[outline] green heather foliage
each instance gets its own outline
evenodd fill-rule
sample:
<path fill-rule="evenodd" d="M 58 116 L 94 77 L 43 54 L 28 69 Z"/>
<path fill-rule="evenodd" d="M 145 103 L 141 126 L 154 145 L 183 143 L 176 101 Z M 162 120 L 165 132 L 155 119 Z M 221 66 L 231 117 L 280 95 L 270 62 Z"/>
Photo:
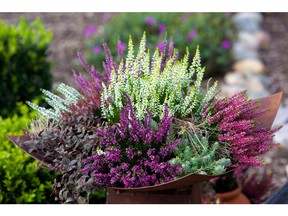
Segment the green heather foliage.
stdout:
<path fill-rule="evenodd" d="M 119 119 L 119 113 L 123 106 L 126 95 L 130 96 L 134 109 L 135 114 L 137 118 L 143 120 L 147 110 L 151 111 L 152 116 L 160 119 L 163 115 L 164 106 L 168 105 L 170 115 L 174 115 L 177 117 L 185 117 L 192 112 L 195 117 L 201 118 L 201 114 L 203 110 L 204 105 L 212 99 L 215 94 L 217 83 L 216 81 L 212 87 L 208 88 L 207 93 L 205 93 L 200 89 L 205 69 L 201 67 L 201 59 L 198 47 L 190 67 L 188 62 L 189 56 L 188 48 L 186 54 L 183 59 L 175 62 L 176 51 L 174 51 L 174 55 L 167 59 L 164 69 L 161 69 L 162 56 L 156 48 L 151 61 L 149 51 L 146 51 L 146 37 L 144 33 L 141 41 L 139 50 L 136 56 L 134 56 L 134 50 L 131 37 L 128 46 L 128 54 L 125 63 L 125 70 L 123 61 L 120 64 L 118 70 L 112 69 L 111 76 L 111 81 L 108 86 L 103 85 L 104 90 L 102 96 L 102 115 L 110 122 L 117 122 Z M 111 102 L 105 106 L 107 100 Z"/>
<path fill-rule="evenodd" d="M 22 129 L 27 127 L 31 119 L 35 117 L 36 112 L 30 113 L 26 105 L 19 105 L 18 103 L 17 108 L 20 111 L 21 115 L 14 114 L 13 116 L 4 119 L 0 116 L 0 203 L 4 204 L 13 203 L 22 204 L 35 203 L 54 203 L 53 198 L 50 196 L 52 192 L 52 183 L 55 175 L 46 170 L 37 168 L 37 162 L 8 140 L 5 136 L 6 134 L 11 135 L 22 135 L 23 133 Z"/>
<path fill-rule="evenodd" d="M 104 53 L 99 51 L 103 42 L 107 42 L 110 47 L 116 47 L 119 41 L 127 44 L 130 34 L 138 45 L 144 30 L 149 36 L 149 42 L 147 46 L 150 50 L 165 39 L 169 40 L 173 40 L 175 47 L 178 47 L 180 56 L 183 56 L 186 52 L 186 46 L 188 45 L 189 50 L 195 50 L 197 45 L 200 45 L 203 62 L 207 69 L 205 76 L 210 77 L 215 75 L 215 73 L 220 73 L 225 71 L 231 61 L 231 40 L 233 40 L 233 25 L 230 20 L 229 14 L 225 13 L 118 13 L 112 16 L 103 26 L 99 27 L 94 35 L 87 36 L 87 44 L 90 54 L 88 58 L 88 63 L 95 64 L 98 69 L 104 59 Z M 112 56 L 117 56 L 117 50 L 112 50 Z"/>
<path fill-rule="evenodd" d="M 51 33 L 44 29 L 43 25 L 39 19 L 33 21 L 29 23 L 23 18 L 21 18 L 19 24 L 15 26 L 13 25 L 9 25 L 0 20 L 0 101 L 0 115 L 5 118 L 14 114 L 12 113 L 17 113 L 16 106 L 16 102 L 30 100 L 34 99 L 41 94 L 39 88 L 51 89 L 52 77 L 50 73 L 50 64 L 47 59 L 47 50 L 52 38 Z"/>
<path fill-rule="evenodd" d="M 207 174 L 211 174 L 216 175 L 224 173 L 227 168 L 231 163 L 230 159 L 227 157 L 217 158 L 217 151 L 219 151 L 219 142 L 216 142 L 211 145 L 206 137 L 202 137 L 191 133 L 186 131 L 182 131 L 182 143 L 175 149 L 175 153 L 176 157 L 170 160 L 171 164 L 177 165 L 181 165 L 182 169 L 184 175 L 191 173 Z"/>

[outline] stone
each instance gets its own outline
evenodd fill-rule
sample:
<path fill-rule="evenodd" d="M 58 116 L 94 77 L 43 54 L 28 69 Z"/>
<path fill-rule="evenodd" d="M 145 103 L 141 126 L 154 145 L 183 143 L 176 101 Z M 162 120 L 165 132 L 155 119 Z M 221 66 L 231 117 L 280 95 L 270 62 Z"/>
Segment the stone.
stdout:
<path fill-rule="evenodd" d="M 245 79 L 244 75 L 240 73 L 233 72 L 229 72 L 231 73 L 227 73 L 224 77 L 224 80 L 226 84 L 231 85 L 245 85 L 246 80 Z"/>
<path fill-rule="evenodd" d="M 259 13 L 248 13 L 244 12 L 246 13 L 237 13 L 233 16 L 232 20 L 235 24 L 239 32 L 243 31 L 252 33 L 257 31 L 260 30 L 260 24 L 262 23 L 263 19 L 262 15 Z"/>
<path fill-rule="evenodd" d="M 245 90 L 245 89 L 246 88 L 241 85 L 227 85 L 225 84 L 220 87 L 221 91 L 220 93 L 221 95 L 219 96 L 224 97 L 229 97 L 238 93 Z"/>
<path fill-rule="evenodd" d="M 234 70 L 239 73 L 244 73 L 248 71 L 251 71 L 257 73 L 263 73 L 265 71 L 265 67 L 264 65 L 259 59 L 255 58 L 246 58 L 248 59 L 244 59 L 236 61 L 233 65 L 233 70 Z"/>
<path fill-rule="evenodd" d="M 286 124 L 277 132 L 276 132 L 274 137 L 273 138 L 274 142 L 277 143 L 278 143 L 283 147 L 287 149 L 288 149 L 288 124 Z"/>
<path fill-rule="evenodd" d="M 239 92 L 243 90 L 247 90 L 247 95 L 252 99 L 256 99 L 268 96 L 271 94 L 267 91 L 266 81 L 266 77 L 261 74 L 259 74 L 249 71 L 248 71 L 241 73 L 231 72 L 227 74 L 224 76 L 224 80 L 226 85 L 222 86 L 221 90 L 225 96 L 230 96 Z"/>
<path fill-rule="evenodd" d="M 277 127 L 285 124 L 288 123 L 288 107 L 283 105 L 279 105 L 281 106 L 279 108 L 273 124 L 274 127 Z M 287 135 L 288 137 L 288 134 Z"/>
<path fill-rule="evenodd" d="M 259 30 L 261 31 L 257 31 L 253 33 L 252 34 L 252 35 L 258 42 L 261 47 L 264 48 L 268 47 L 269 43 L 271 39 L 269 35 L 269 34 L 266 33 L 266 32 Z"/>
<path fill-rule="evenodd" d="M 232 48 L 232 51 L 234 60 L 239 60 L 247 58 L 259 58 L 259 54 L 257 49 L 255 49 L 247 48 L 245 43 L 236 41 L 238 42 L 235 42 Z"/>
<path fill-rule="evenodd" d="M 259 57 L 258 50 L 260 46 L 260 44 L 258 40 L 251 34 L 246 32 L 240 32 L 238 35 L 238 39 L 234 44 L 232 49 L 233 51 L 233 55 L 235 60 L 238 60 L 246 58 L 257 58 Z"/>

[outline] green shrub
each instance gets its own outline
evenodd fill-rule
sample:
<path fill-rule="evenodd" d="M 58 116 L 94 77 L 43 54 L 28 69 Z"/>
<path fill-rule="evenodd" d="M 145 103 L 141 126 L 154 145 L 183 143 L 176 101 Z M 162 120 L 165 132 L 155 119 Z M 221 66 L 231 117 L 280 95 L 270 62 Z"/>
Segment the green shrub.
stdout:
<path fill-rule="evenodd" d="M 29 23 L 23 18 L 21 18 L 19 23 L 17 26 L 9 25 L 2 21 L 0 21 L 0 105 L 1 103 L 0 112 L 1 117 L 7 117 L 17 112 L 16 107 L 16 102 L 30 100 L 35 98 L 39 95 L 41 95 L 40 88 L 50 89 L 52 84 L 52 77 L 50 73 L 50 64 L 47 59 L 47 49 L 52 38 L 52 34 L 44 29 L 43 25 L 39 19 L 34 20 L 33 22 Z"/>
<path fill-rule="evenodd" d="M 22 129 L 27 127 L 31 119 L 35 117 L 36 112 L 28 112 L 28 106 L 18 104 L 17 107 L 22 116 L 14 114 L 14 115 L 8 118 L 4 119 L 0 116 L 0 203 L 6 204 L 11 203 L 23 204 L 34 203 L 53 203 L 55 199 L 51 195 L 53 181 L 55 174 L 50 173 L 50 171 L 43 169 L 36 168 L 37 162 L 8 140 L 5 136 L 6 134 L 11 135 L 22 135 L 23 133 Z"/>
<path fill-rule="evenodd" d="M 211 73 L 219 73 L 225 71 L 231 61 L 231 41 L 233 37 L 232 32 L 232 24 L 228 15 L 224 13 L 120 13 L 112 16 L 108 22 L 94 34 L 91 28 L 89 33 L 89 27 L 83 31 L 86 34 L 88 50 L 88 62 L 95 65 L 99 69 L 104 59 L 104 53 L 100 51 L 102 43 L 106 41 L 111 50 L 112 56 L 117 56 L 117 49 L 115 49 L 119 40 L 127 44 L 130 35 L 135 39 L 140 39 L 144 31 L 149 37 L 149 42 L 147 48 L 154 52 L 151 48 L 160 43 L 165 39 L 168 41 L 173 40 L 175 47 L 180 48 L 179 53 L 182 58 L 186 52 L 187 43 L 189 50 L 196 50 L 197 44 L 201 48 L 202 64 L 206 66 L 206 71 L 205 76 L 210 77 L 216 75 Z M 137 45 L 141 42 L 134 39 L 135 48 L 138 49 Z"/>

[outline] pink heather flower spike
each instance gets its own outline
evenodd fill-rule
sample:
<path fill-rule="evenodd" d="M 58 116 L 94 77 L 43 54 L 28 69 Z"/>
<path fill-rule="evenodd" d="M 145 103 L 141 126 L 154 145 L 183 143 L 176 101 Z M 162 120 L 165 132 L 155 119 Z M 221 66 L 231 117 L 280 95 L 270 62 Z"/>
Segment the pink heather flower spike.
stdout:
<path fill-rule="evenodd" d="M 118 58 L 121 59 L 122 59 L 123 55 L 123 53 L 126 49 L 126 44 L 119 40 L 118 39 L 117 48 Z"/>
<path fill-rule="evenodd" d="M 203 113 L 202 116 L 207 119 L 207 123 L 211 125 L 215 124 L 219 132 L 218 138 L 220 142 L 229 143 L 229 149 L 231 152 L 234 165 L 253 166 L 261 166 L 263 163 L 256 157 L 267 152 L 275 145 L 273 142 L 273 134 L 279 129 L 272 130 L 269 128 L 258 127 L 262 122 L 252 120 L 260 116 L 265 113 L 265 109 L 258 106 L 257 101 L 248 99 L 246 95 L 246 90 L 233 96 L 217 100 L 210 104 Z"/>

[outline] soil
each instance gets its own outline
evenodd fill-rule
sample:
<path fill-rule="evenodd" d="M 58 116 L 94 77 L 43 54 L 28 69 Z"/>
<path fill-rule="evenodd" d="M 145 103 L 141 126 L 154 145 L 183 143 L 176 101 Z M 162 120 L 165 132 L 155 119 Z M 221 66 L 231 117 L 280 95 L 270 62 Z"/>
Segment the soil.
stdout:
<path fill-rule="evenodd" d="M 53 63 L 52 72 L 55 84 L 62 82 L 75 87 L 72 75 L 71 69 L 80 66 L 76 55 L 77 51 L 85 49 L 83 30 L 90 25 L 101 25 L 103 22 L 103 17 L 104 13 L 0 13 L 0 19 L 12 24 L 17 24 L 20 15 L 24 16 L 29 22 L 37 17 L 41 18 L 45 28 L 50 30 L 53 34 L 54 38 L 49 49 L 49 58 Z M 288 75 L 287 77 L 288 67 L 287 61 L 288 57 L 288 45 L 287 41 L 288 23 L 288 13 L 262 13 L 264 19 L 263 22 L 263 30 L 270 35 L 270 43 L 260 51 L 260 59 L 262 59 L 266 67 L 266 74 L 271 78 L 272 83 L 268 89 L 270 93 L 274 93 L 278 91 L 284 91 L 284 102 L 288 105 Z M 288 149 L 279 148 L 271 152 L 265 156 L 271 162 L 267 165 L 272 171 L 276 188 L 280 188 L 288 179 L 288 171 L 286 171 L 288 162 Z"/>
<path fill-rule="evenodd" d="M 266 71 L 267 75 L 271 78 L 272 83 L 269 90 L 272 93 L 283 91 L 286 102 L 287 104 L 288 92 L 288 66 L 287 62 L 288 56 L 288 45 L 287 41 L 288 37 L 288 13 L 262 13 L 264 18 L 262 27 L 264 31 L 269 34 L 270 38 L 269 46 L 264 49 L 260 50 L 260 59 L 262 59 L 266 67 Z"/>

